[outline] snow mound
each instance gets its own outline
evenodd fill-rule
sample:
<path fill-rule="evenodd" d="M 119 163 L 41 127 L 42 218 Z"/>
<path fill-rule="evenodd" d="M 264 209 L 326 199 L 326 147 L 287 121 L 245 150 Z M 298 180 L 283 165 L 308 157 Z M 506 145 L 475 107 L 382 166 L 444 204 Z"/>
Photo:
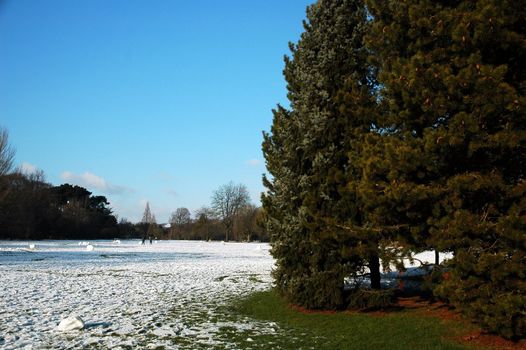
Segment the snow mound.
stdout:
<path fill-rule="evenodd" d="M 69 331 L 75 330 L 79 330 L 83 329 L 85 325 L 83 321 L 80 317 L 76 316 L 71 316 L 67 318 L 62 320 L 59 324 L 57 328 L 57 330 L 64 332 Z"/>
<path fill-rule="evenodd" d="M 90 244 L 89 243 L 86 247 L 87 252 L 88 251 L 92 251 L 94 250 L 94 246 Z"/>
<path fill-rule="evenodd" d="M 36 247 L 36 245 L 34 244 L 29 244 L 29 248 L 30 250 L 34 250 Z"/>

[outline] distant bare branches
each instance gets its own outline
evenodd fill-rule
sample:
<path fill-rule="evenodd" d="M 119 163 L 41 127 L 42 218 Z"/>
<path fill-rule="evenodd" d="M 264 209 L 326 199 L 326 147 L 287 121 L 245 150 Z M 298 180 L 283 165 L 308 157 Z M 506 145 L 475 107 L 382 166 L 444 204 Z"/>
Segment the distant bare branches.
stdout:
<path fill-rule="evenodd" d="M 15 153 L 15 150 L 10 146 L 8 138 L 8 132 L 6 128 L 0 127 L 0 176 L 7 174 L 12 170 Z"/>
<path fill-rule="evenodd" d="M 228 242 L 229 236 L 232 231 L 234 219 L 241 209 L 248 205 L 250 201 L 250 197 L 247 189 L 245 185 L 239 184 L 237 185 L 232 182 L 222 186 L 217 190 L 214 193 L 212 197 L 212 207 L 216 213 L 216 214 L 222 221 L 226 229 L 226 239 Z"/>

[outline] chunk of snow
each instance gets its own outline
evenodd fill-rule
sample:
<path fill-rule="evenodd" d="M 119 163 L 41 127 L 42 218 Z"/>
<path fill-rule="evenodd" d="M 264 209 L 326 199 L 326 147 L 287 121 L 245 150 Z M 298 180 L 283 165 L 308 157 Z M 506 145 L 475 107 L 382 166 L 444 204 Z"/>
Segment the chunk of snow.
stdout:
<path fill-rule="evenodd" d="M 65 332 L 67 331 L 78 330 L 83 329 L 85 325 L 83 321 L 80 317 L 76 316 L 71 316 L 67 318 L 62 320 L 61 321 L 59 325 L 58 324 L 57 330 Z"/>
<path fill-rule="evenodd" d="M 89 243 L 86 247 L 87 252 L 88 251 L 92 251 L 94 250 L 94 246 L 90 244 Z"/>
<path fill-rule="evenodd" d="M 247 342 L 253 342 L 254 340 L 253 339 L 249 337 L 249 338 L 246 339 Z"/>
<path fill-rule="evenodd" d="M 35 244 L 29 244 L 29 249 L 34 250 L 36 248 Z"/>

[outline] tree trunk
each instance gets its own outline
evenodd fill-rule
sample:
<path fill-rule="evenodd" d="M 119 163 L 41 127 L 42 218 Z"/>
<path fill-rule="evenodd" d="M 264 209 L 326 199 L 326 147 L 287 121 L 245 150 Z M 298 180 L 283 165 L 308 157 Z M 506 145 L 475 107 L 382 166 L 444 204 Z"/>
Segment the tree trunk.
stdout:
<path fill-rule="evenodd" d="M 439 252 L 436 248 L 435 251 L 435 265 L 439 265 Z"/>
<path fill-rule="evenodd" d="M 374 255 L 370 258 L 369 263 L 371 285 L 372 290 L 373 289 L 378 290 L 381 288 L 380 280 L 381 282 L 380 267 L 380 261 L 378 255 Z"/>

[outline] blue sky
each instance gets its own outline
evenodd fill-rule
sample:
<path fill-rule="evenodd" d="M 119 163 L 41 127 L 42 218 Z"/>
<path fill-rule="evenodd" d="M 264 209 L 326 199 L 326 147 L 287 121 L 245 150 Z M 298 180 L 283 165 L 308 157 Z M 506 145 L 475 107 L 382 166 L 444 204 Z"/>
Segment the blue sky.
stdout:
<path fill-rule="evenodd" d="M 206 0 L 75 0 L 0 0 L 0 125 L 8 129 L 11 143 L 16 149 L 16 164 L 30 172 L 35 167 L 44 171 L 48 182 L 53 184 L 70 183 L 84 186 L 94 193 L 108 196 L 115 213 L 132 221 L 139 220 L 148 200 L 158 222 L 166 222 L 171 212 L 180 207 L 187 207 L 192 211 L 209 203 L 213 190 L 230 181 L 247 185 L 254 203 L 259 205 L 259 195 L 262 190 L 261 177 L 265 170 L 261 148 L 262 130 L 270 130 L 273 109 L 278 102 L 286 105 L 286 84 L 282 75 L 284 54 L 289 54 L 288 41 L 296 42 L 301 34 L 307 0 L 224 1 Z"/>

